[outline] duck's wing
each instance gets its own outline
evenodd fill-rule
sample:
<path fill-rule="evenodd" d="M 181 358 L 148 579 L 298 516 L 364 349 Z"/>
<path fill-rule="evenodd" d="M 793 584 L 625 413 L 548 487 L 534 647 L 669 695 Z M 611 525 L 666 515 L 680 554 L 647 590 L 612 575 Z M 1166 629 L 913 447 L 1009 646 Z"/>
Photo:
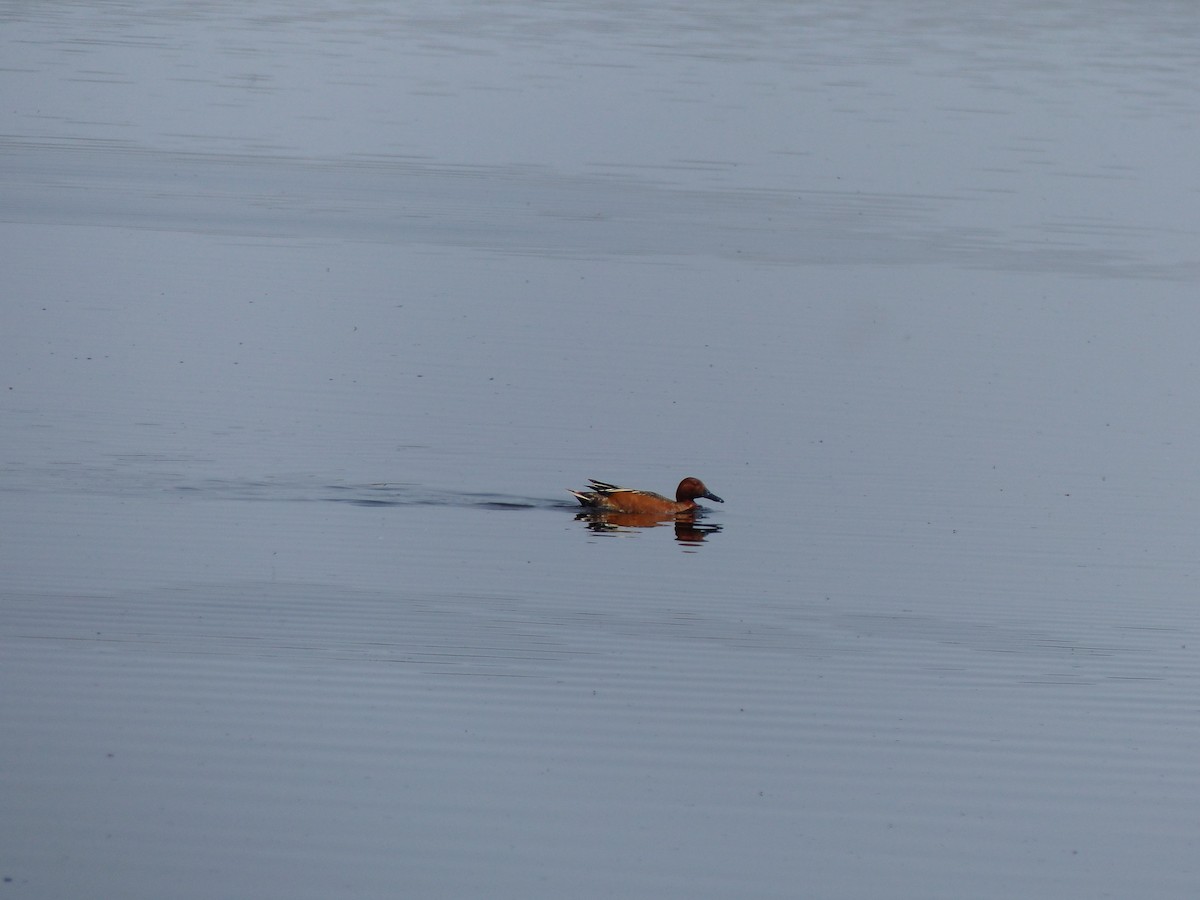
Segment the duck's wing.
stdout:
<path fill-rule="evenodd" d="M 589 479 L 589 484 L 592 489 L 601 493 L 608 493 L 632 491 L 636 491 L 636 489 L 627 488 L 604 482 L 593 479 Z"/>
<path fill-rule="evenodd" d="M 618 493 L 627 493 L 636 494 L 668 502 L 674 502 L 669 498 L 648 490 L 623 487 L 600 481 L 589 479 L 589 483 L 595 492 L 605 495 L 610 495 Z"/>

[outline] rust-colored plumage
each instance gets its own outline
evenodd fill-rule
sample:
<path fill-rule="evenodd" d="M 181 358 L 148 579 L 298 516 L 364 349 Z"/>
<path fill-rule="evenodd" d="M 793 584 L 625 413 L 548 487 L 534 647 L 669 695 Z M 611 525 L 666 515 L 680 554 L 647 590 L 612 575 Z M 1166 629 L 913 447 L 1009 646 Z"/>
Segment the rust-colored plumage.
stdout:
<path fill-rule="evenodd" d="M 702 481 L 693 477 L 686 477 L 678 484 L 675 501 L 654 492 L 621 487 L 611 484 L 589 479 L 590 491 L 570 491 L 585 508 L 599 512 L 613 512 L 652 516 L 656 515 L 667 516 L 691 512 L 699 508 L 694 499 L 701 498 L 724 503 L 721 498 L 709 491 Z"/>

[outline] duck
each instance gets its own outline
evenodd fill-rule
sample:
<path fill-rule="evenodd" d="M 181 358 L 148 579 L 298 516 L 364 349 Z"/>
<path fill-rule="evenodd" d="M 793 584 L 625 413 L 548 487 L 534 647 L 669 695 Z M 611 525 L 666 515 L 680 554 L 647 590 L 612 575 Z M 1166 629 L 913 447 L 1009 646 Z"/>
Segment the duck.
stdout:
<path fill-rule="evenodd" d="M 698 497 L 723 504 L 723 499 L 710 491 L 700 479 L 690 476 L 682 479 L 677 487 L 675 500 L 650 491 L 623 487 L 589 478 L 590 490 L 583 491 L 568 490 L 589 511 L 670 516 L 702 509 L 695 501 Z"/>

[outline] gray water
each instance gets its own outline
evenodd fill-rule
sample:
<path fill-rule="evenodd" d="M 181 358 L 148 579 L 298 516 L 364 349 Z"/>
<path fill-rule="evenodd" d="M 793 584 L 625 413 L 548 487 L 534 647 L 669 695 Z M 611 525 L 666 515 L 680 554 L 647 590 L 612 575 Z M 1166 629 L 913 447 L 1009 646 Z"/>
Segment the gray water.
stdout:
<path fill-rule="evenodd" d="M 1189 3 L 952 4 L 627 4 L 9 4 L 0 11 L 0 684 L 0 878 L 13 897 L 645 897 L 1180 898 L 1200 890 L 1200 671 L 1196 586 L 1200 212 L 1200 17 Z M 566 492 L 593 477 L 669 493 L 689 473 L 726 499 L 689 527 L 594 527 Z"/>

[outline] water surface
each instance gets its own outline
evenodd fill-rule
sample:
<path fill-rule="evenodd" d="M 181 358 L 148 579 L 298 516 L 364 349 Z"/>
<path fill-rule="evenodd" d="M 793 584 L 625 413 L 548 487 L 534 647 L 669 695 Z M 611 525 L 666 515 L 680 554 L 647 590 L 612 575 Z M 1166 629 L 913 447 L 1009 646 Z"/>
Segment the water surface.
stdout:
<path fill-rule="evenodd" d="M 261 4 L 43 4 L 2 14 L 0 233 L 6 285 L 0 333 L 0 699 L 1 875 L 24 896 L 819 897 L 1181 897 L 1197 889 L 1196 456 L 1197 18 L 1179 4 L 760 4 L 657 9 L 576 4 Z M 726 502 L 703 513 L 700 529 L 587 527 L 566 491 L 592 477 L 668 492 L 685 473 L 701 476 Z"/>

